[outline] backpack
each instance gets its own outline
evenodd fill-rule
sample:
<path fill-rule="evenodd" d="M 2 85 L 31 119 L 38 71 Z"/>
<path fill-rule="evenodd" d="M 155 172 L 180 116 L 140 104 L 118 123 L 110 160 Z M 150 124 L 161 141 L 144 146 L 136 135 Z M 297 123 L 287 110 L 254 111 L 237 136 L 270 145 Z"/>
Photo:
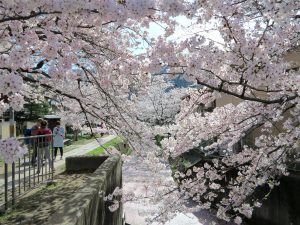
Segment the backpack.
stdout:
<path fill-rule="evenodd" d="M 25 128 L 24 131 L 24 136 L 26 137 L 31 136 L 31 129 L 29 128 Z"/>
<path fill-rule="evenodd" d="M 31 129 L 25 128 L 24 130 L 24 134 L 25 140 L 24 138 L 24 143 L 28 145 L 29 144 L 31 143 L 31 139 L 27 137 L 31 136 Z"/>

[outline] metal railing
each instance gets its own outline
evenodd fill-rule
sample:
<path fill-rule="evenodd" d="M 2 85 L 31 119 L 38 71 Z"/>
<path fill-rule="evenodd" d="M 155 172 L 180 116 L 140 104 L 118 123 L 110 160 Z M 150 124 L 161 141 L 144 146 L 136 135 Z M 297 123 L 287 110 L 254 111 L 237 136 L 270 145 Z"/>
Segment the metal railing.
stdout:
<path fill-rule="evenodd" d="M 27 145 L 28 151 L 24 156 L 17 161 L 11 164 L 4 163 L 4 168 L 3 175 L 1 171 L 1 176 L 4 176 L 4 180 L 2 179 L 0 183 L 0 210 L 5 211 L 16 203 L 16 199 L 22 195 L 35 188 L 42 182 L 48 180 L 53 180 L 54 165 L 53 162 L 54 157 L 53 148 L 52 135 L 40 135 L 36 136 L 24 137 L 18 139 L 23 145 Z"/>

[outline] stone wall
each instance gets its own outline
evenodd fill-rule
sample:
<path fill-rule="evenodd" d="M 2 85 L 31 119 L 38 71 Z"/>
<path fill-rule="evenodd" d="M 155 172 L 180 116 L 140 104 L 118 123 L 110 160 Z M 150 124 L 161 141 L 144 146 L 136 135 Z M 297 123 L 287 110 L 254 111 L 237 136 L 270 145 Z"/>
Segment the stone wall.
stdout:
<path fill-rule="evenodd" d="M 66 172 L 71 172 L 73 173 L 85 171 L 94 171 L 109 157 L 107 156 L 87 156 L 83 155 L 85 156 L 75 156 L 67 157 L 65 161 L 66 165 Z"/>
<path fill-rule="evenodd" d="M 69 201 L 50 217 L 46 224 L 57 225 L 120 225 L 124 223 L 122 221 L 123 211 L 122 205 L 116 212 L 110 212 L 108 208 L 109 204 L 110 203 L 104 202 L 103 197 L 113 192 L 116 187 L 122 187 L 122 162 L 119 156 L 113 156 L 109 157 L 101 156 L 79 156 L 75 157 L 70 157 L 66 158 L 66 172 L 76 172 L 94 169 L 97 169 L 88 176 L 85 187 L 77 190 Z"/>

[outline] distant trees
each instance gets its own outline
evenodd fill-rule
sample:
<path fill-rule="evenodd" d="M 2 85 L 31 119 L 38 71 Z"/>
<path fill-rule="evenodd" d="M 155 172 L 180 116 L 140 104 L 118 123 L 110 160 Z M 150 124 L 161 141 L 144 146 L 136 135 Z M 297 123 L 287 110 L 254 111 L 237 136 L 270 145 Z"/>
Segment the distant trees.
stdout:
<path fill-rule="evenodd" d="M 179 113 L 181 101 L 183 96 L 187 93 L 188 89 L 186 88 L 178 88 L 176 87 L 162 75 L 156 75 L 151 78 L 151 84 L 144 90 L 137 94 L 137 96 L 131 94 L 131 97 L 134 102 L 136 108 L 137 114 L 137 118 L 142 121 L 148 123 L 153 126 L 162 126 L 167 124 L 171 124 L 175 122 L 175 116 Z"/>
<path fill-rule="evenodd" d="M 24 104 L 24 113 L 26 117 L 26 120 L 31 120 L 29 121 L 35 120 L 40 117 L 43 118 L 43 116 L 48 114 L 52 111 L 51 108 L 51 107 L 48 102 L 44 101 L 40 103 L 33 102 L 29 100 L 29 102 Z"/>

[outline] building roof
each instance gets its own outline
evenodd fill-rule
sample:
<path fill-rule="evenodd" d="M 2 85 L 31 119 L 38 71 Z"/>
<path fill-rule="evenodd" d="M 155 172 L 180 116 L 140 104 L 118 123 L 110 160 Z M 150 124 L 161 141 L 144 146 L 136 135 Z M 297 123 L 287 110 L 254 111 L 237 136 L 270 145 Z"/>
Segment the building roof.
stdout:
<path fill-rule="evenodd" d="M 61 117 L 56 115 L 44 115 L 44 119 L 61 119 Z"/>

